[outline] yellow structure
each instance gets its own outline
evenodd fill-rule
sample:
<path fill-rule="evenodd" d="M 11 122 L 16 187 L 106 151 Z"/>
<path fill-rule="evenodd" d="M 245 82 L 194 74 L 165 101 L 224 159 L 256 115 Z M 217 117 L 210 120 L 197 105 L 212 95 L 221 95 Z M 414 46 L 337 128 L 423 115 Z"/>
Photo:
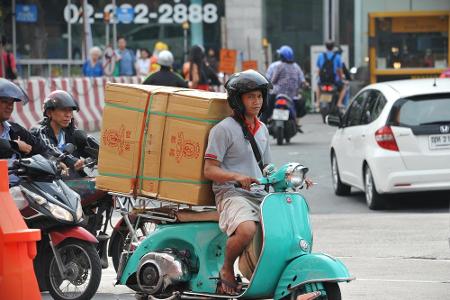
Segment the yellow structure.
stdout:
<path fill-rule="evenodd" d="M 430 77 L 437 76 L 450 65 L 450 11 L 408 11 L 406 12 L 381 12 L 369 13 L 369 56 L 370 78 L 371 83 L 390 80 L 411 78 Z"/>

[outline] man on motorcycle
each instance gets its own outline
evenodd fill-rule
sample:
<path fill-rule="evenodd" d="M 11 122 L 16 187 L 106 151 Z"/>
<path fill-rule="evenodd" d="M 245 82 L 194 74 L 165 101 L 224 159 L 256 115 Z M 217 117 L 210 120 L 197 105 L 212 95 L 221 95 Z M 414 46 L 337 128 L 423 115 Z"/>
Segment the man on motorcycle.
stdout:
<path fill-rule="evenodd" d="M 37 154 L 47 155 L 48 148 L 38 139 L 28 132 L 25 128 L 18 124 L 7 120 L 9 120 L 14 109 L 14 102 L 28 102 L 28 98 L 26 94 L 19 86 L 8 80 L 0 78 L 0 138 L 3 139 L 9 140 L 13 149 L 19 152 L 24 156 L 31 156 Z M 0 158 L 12 158 L 16 155 L 11 151 L 6 152 L 0 152 Z"/>
<path fill-rule="evenodd" d="M 31 129 L 32 134 L 43 141 L 47 145 L 50 150 L 50 155 L 57 157 L 63 153 L 64 146 L 68 143 L 73 143 L 73 135 L 75 128 L 73 117 L 73 110 L 79 111 L 78 105 L 72 95 L 65 91 L 61 90 L 55 90 L 48 95 L 45 100 L 43 110 L 44 119 L 37 125 Z M 77 171 L 81 170 L 84 165 L 84 159 L 80 159 L 76 151 L 74 154 L 67 155 L 65 159 L 63 160 L 64 164 Z"/>
<path fill-rule="evenodd" d="M 294 101 L 297 113 L 300 109 L 299 92 L 300 88 L 309 86 L 305 79 L 304 73 L 298 64 L 294 62 L 294 53 L 291 47 L 284 45 L 277 50 L 280 60 L 272 63 L 269 67 L 266 74 L 267 77 L 273 85 L 273 88 L 269 96 L 269 103 L 267 111 L 263 113 L 262 121 L 267 124 L 267 120 L 271 117 L 275 101 L 276 95 L 281 94 L 287 95 Z M 299 125 L 298 127 L 299 132 L 302 132 Z"/>
<path fill-rule="evenodd" d="M 346 91 L 344 81 L 344 76 L 342 68 L 342 61 L 341 56 L 339 52 L 334 52 L 333 50 L 335 46 L 334 41 L 327 41 L 325 44 L 327 51 L 319 55 L 316 62 L 318 79 L 318 86 L 316 91 L 317 99 L 320 99 L 320 84 L 334 84 L 337 88 L 339 92 L 339 97 L 337 103 L 337 107 L 339 108 L 343 107 L 343 101 Z"/>

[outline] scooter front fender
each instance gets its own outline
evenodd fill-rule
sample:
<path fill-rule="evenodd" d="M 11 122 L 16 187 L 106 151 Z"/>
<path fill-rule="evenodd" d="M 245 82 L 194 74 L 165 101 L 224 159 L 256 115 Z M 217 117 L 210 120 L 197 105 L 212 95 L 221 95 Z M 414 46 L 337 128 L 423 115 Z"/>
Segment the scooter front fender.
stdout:
<path fill-rule="evenodd" d="M 319 253 L 313 253 L 300 256 L 294 260 L 285 268 L 276 288 L 274 299 L 280 299 L 288 295 L 301 285 L 314 282 L 347 282 L 355 279 L 350 274 L 347 268 L 340 260 L 325 254 Z"/>
<path fill-rule="evenodd" d="M 61 229 L 56 230 L 49 232 L 50 238 L 51 236 L 52 243 L 56 246 L 68 238 L 73 238 L 85 241 L 96 244 L 98 241 L 90 232 L 83 228 L 78 226 L 74 226 L 76 227 L 69 227 Z"/>

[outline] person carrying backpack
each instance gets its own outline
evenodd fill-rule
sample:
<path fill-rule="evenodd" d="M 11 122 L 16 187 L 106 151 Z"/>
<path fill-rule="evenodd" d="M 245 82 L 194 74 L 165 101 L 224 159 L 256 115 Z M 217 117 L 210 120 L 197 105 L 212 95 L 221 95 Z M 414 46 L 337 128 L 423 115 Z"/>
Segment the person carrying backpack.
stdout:
<path fill-rule="evenodd" d="M 342 104 L 346 91 L 344 83 L 344 78 L 342 68 L 342 62 L 341 55 L 337 52 L 333 52 L 334 46 L 334 41 L 327 41 L 325 44 L 327 51 L 319 55 L 316 63 L 319 81 L 318 82 L 317 95 L 317 99 L 321 98 L 320 97 L 320 84 L 332 84 L 336 86 L 339 92 L 339 96 L 337 104 L 338 107 L 343 107 L 343 104 Z"/>

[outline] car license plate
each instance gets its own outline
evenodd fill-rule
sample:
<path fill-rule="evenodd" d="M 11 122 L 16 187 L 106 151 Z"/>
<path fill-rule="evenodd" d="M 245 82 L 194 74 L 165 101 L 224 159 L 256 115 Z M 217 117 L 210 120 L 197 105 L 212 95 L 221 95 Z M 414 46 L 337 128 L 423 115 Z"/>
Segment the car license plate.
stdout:
<path fill-rule="evenodd" d="M 332 94 L 322 93 L 320 96 L 320 102 L 324 102 L 328 103 L 332 101 L 333 96 Z"/>
<path fill-rule="evenodd" d="M 440 149 L 445 149 L 450 148 L 450 134 L 442 134 L 440 135 L 430 135 L 429 138 L 429 146 L 431 150 Z"/>
<path fill-rule="evenodd" d="M 275 120 L 282 120 L 284 121 L 289 119 L 289 110 L 278 109 L 274 109 L 273 112 L 272 119 Z"/>

